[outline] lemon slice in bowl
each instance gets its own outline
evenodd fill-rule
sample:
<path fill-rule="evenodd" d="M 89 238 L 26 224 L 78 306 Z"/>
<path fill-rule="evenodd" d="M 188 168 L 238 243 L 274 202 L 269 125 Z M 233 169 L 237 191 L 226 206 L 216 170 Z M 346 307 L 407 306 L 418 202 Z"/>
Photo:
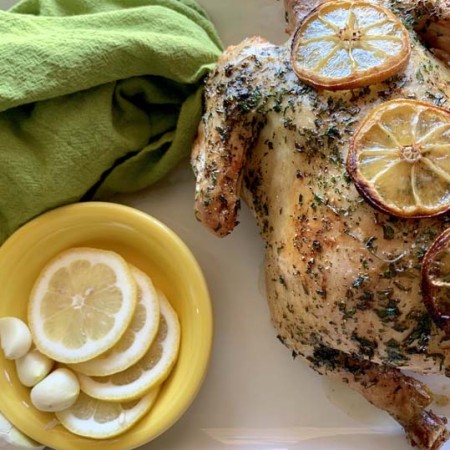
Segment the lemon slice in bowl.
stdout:
<path fill-rule="evenodd" d="M 44 446 L 25 435 L 10 422 L 4 415 L 0 413 L 0 449 L 11 450 L 42 450 L 46 447 Z"/>
<path fill-rule="evenodd" d="M 450 210 L 450 111 L 433 105 L 412 100 L 400 99 L 384 103 L 372 110 L 359 126 L 350 145 L 347 161 L 347 169 L 359 191 L 371 205 L 385 213 L 404 218 L 419 218 L 437 216 Z"/>
<path fill-rule="evenodd" d="M 64 427 L 73 433 L 82 436 L 97 439 L 104 439 L 116 436 L 126 431 L 139 421 L 150 409 L 153 405 L 159 392 L 159 388 L 155 388 L 140 399 L 128 402 L 111 402 L 94 399 L 85 394 L 81 393 L 76 403 L 71 407 L 63 411 L 56 413 L 56 417 Z"/>
<path fill-rule="evenodd" d="M 177 315 L 168 301 L 162 293 L 158 292 L 160 303 L 160 321 L 157 335 L 154 341 L 144 356 L 136 363 L 124 371 L 105 377 L 90 377 L 79 373 L 80 389 L 93 398 L 110 401 L 123 401 L 137 398 L 154 387 L 162 383 L 169 375 L 177 359 L 180 342 L 180 327 Z"/>
<path fill-rule="evenodd" d="M 444 330 L 448 338 L 450 338 L 450 229 L 446 229 L 441 235 L 437 237 L 424 256 L 422 263 L 422 291 L 424 302 L 430 315 L 433 319 L 437 326 Z"/>
<path fill-rule="evenodd" d="M 57 361 L 67 363 L 76 363 L 90 359 L 111 348 L 121 337 L 126 330 L 133 316 L 137 299 L 135 282 L 128 265 L 123 258 L 114 252 L 88 248 L 72 248 L 61 253 L 48 263 L 41 272 L 33 288 L 28 307 L 28 321 L 35 345 L 40 352 Z"/>
<path fill-rule="evenodd" d="M 151 279 L 146 274 L 135 267 L 130 265 L 131 271 L 136 282 L 137 290 L 137 303 L 133 318 L 129 326 L 119 341 L 110 349 L 96 357 L 87 361 L 77 364 L 71 365 L 71 368 L 76 371 L 91 376 L 107 376 L 125 370 L 139 360 L 147 351 L 156 335 L 158 329 L 160 312 L 159 299 Z"/>
<path fill-rule="evenodd" d="M 301 80 L 317 89 L 337 90 L 358 88 L 381 82 L 401 71 L 407 64 L 410 54 L 410 42 L 409 33 L 397 17 L 386 8 L 367 1 L 357 1 L 343 0 L 323 3 L 311 11 L 298 25 L 293 37 L 291 48 L 291 62 L 294 71 Z"/>

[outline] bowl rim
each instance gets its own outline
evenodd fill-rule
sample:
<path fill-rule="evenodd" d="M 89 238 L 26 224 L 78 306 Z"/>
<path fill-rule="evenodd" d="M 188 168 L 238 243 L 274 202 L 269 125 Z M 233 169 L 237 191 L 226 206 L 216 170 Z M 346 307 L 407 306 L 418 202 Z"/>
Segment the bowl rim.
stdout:
<path fill-rule="evenodd" d="M 210 364 L 213 341 L 213 314 L 211 300 L 205 278 L 198 262 L 189 248 L 177 234 L 161 221 L 141 210 L 125 205 L 111 202 L 93 201 L 91 202 L 75 203 L 55 208 L 36 217 L 19 228 L 0 247 L 0 266 L 10 252 L 23 245 L 25 240 L 32 241 L 49 223 L 53 229 L 61 222 L 69 224 L 74 216 L 78 219 L 83 218 L 107 217 L 113 215 L 115 221 L 131 226 L 138 224 L 151 230 L 151 235 L 164 237 L 171 247 L 176 250 L 181 260 L 189 264 L 191 273 L 195 276 L 195 283 L 201 295 L 197 296 L 202 308 L 201 320 L 202 338 L 204 342 L 204 351 L 197 354 L 197 364 L 196 377 L 177 398 L 178 407 L 174 413 L 167 414 L 157 422 L 158 427 L 142 436 L 143 433 L 133 433 L 134 427 L 115 437 L 108 439 L 96 439 L 84 438 L 71 433 L 85 450 L 89 450 L 106 443 L 109 450 L 130 450 L 148 443 L 158 437 L 178 421 L 191 405 L 198 393 L 204 381 Z M 71 450 L 75 448 L 69 441 L 65 446 L 53 433 L 40 429 L 34 429 L 32 424 L 25 425 L 19 412 L 13 406 L 13 399 L 8 400 L 3 394 L 0 400 L 0 411 L 17 428 L 31 438 L 54 449 Z M 1 377 L 0 386 L 7 382 Z M 152 409 L 146 415 L 151 414 Z"/>

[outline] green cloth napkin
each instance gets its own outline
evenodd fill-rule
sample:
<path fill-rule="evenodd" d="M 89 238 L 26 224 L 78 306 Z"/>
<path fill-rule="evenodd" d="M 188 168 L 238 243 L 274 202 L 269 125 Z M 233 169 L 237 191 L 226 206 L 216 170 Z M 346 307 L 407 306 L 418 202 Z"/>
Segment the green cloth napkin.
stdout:
<path fill-rule="evenodd" d="M 0 13 L 0 243 L 21 225 L 42 212 L 60 205 L 91 198 L 107 198 L 113 193 L 139 190 L 158 180 L 184 157 L 189 154 L 201 113 L 202 79 L 214 65 L 221 51 L 221 43 L 211 22 L 194 0 L 24 0 L 10 10 Z"/>

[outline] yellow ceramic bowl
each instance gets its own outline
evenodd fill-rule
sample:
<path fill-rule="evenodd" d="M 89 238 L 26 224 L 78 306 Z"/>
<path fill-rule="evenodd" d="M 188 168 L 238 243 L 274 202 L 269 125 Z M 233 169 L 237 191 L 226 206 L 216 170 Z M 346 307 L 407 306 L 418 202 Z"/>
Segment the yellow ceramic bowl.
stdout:
<path fill-rule="evenodd" d="M 26 320 L 27 303 L 32 286 L 42 267 L 58 253 L 65 249 L 76 246 L 86 246 L 114 250 L 153 278 L 154 284 L 164 292 L 177 312 L 180 320 L 182 337 L 178 361 L 170 377 L 166 381 L 153 408 L 139 423 L 123 434 L 109 440 L 95 440 L 76 436 L 55 423 L 54 415 L 37 411 L 30 403 L 29 389 L 21 385 L 16 375 L 14 363 L 0 356 L 1 369 L 0 376 L 0 410 L 15 426 L 34 439 L 54 449 L 69 450 L 124 450 L 138 447 L 152 440 L 172 425 L 187 409 L 195 397 L 203 381 L 209 361 L 212 342 L 212 312 L 207 288 L 199 266 L 186 246 L 172 231 L 155 219 L 133 208 L 111 203 L 89 202 L 58 208 L 35 219 L 21 228 L 0 247 L 0 317 L 13 316 Z"/>

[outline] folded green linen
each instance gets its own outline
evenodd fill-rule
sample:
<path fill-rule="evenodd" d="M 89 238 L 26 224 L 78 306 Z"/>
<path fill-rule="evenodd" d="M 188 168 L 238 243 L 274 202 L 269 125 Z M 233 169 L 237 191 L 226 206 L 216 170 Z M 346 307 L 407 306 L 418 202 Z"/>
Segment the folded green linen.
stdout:
<path fill-rule="evenodd" d="M 159 179 L 189 153 L 201 113 L 202 79 L 214 65 L 221 50 L 221 44 L 213 26 L 202 9 L 192 0 L 24 0 L 8 11 L 0 12 L 0 243 L 27 220 L 51 208 L 83 199 L 106 198 L 115 192 L 129 192 L 144 188 Z"/>

